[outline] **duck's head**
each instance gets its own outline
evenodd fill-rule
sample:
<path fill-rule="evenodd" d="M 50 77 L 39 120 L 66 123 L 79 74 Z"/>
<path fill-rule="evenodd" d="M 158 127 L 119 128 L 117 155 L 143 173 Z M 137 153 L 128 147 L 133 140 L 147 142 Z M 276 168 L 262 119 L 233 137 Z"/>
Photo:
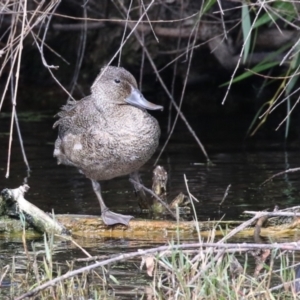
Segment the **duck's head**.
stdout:
<path fill-rule="evenodd" d="M 164 108 L 162 106 L 156 105 L 146 100 L 142 94 L 137 87 L 137 83 L 133 75 L 123 68 L 111 66 L 107 66 L 102 68 L 100 73 L 95 80 L 91 88 L 92 95 L 93 95 L 98 103 L 99 100 L 99 105 L 109 105 L 113 104 L 120 105 L 132 105 L 142 109 L 155 110 L 161 110 Z"/>

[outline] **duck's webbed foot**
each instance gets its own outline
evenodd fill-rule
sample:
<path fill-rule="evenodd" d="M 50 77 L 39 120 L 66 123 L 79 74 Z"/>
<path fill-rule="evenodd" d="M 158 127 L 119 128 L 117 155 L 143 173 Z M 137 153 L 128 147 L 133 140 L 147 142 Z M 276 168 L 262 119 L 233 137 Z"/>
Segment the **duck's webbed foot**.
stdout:
<path fill-rule="evenodd" d="M 97 181 L 93 180 L 91 180 L 92 182 L 93 188 L 96 195 L 99 201 L 99 202 L 101 209 L 101 216 L 104 223 L 109 226 L 111 225 L 118 224 L 123 224 L 127 226 L 129 222 L 133 217 L 133 216 L 128 215 L 124 215 L 112 212 L 108 208 L 105 204 L 102 198 L 101 193 L 101 189 L 100 185 Z"/>
<path fill-rule="evenodd" d="M 101 217 L 104 223 L 109 226 L 111 225 L 118 224 L 123 224 L 127 226 L 129 222 L 133 217 L 133 216 L 128 215 L 124 215 L 112 212 L 107 208 L 103 211 L 102 212 Z"/>

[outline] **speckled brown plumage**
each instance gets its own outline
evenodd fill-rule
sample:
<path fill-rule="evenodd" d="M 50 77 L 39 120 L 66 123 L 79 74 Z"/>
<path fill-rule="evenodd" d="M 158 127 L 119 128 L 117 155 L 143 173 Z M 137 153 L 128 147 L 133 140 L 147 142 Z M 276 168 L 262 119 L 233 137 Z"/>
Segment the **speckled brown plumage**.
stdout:
<path fill-rule="evenodd" d="M 146 109 L 162 109 L 162 107 L 148 102 L 138 90 L 136 81 L 132 75 L 123 68 L 113 67 L 104 67 L 91 87 L 92 94 L 79 101 L 69 101 L 57 115 L 61 118 L 53 125 L 59 127 L 59 133 L 55 145 L 54 155 L 60 163 L 76 167 L 87 177 L 92 179 L 95 193 L 101 187 L 95 187 L 97 181 L 106 180 L 135 172 L 152 156 L 158 145 L 160 130 L 157 120 L 147 113 Z M 101 206 L 102 214 L 105 207 Z"/>

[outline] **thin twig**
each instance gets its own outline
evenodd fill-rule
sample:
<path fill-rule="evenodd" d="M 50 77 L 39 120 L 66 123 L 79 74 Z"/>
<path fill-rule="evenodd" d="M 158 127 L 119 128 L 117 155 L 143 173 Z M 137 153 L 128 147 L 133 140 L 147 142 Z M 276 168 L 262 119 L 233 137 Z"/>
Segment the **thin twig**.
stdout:
<path fill-rule="evenodd" d="M 86 5 L 83 5 L 83 14 L 84 18 L 83 25 L 80 35 L 80 41 L 79 46 L 77 52 L 77 57 L 75 69 L 73 77 L 71 84 L 71 87 L 70 94 L 73 94 L 75 88 L 77 84 L 77 79 L 78 81 L 79 74 L 82 64 L 85 52 L 87 36 L 87 19 L 86 21 L 87 16 Z M 67 99 L 70 100 L 70 97 Z M 84 2 L 86 1 L 84 0 L 83 0 Z"/>
<path fill-rule="evenodd" d="M 19 124 L 17 113 L 17 111 L 15 111 L 14 119 L 17 131 L 18 137 L 20 144 L 22 154 L 24 162 L 26 166 L 27 170 L 27 177 L 29 177 L 30 169 L 30 167 L 27 158 L 23 142 L 23 140 Z M 11 85 L 10 83 L 11 89 L 11 93 L 13 99 L 14 90 L 15 90 L 14 82 L 14 78 L 12 77 L 11 77 Z"/>
<path fill-rule="evenodd" d="M 127 29 L 128 25 L 128 21 L 130 18 L 130 11 L 132 6 L 133 0 L 131 0 L 129 6 L 128 10 L 127 11 L 125 26 L 124 25 L 123 33 L 121 41 L 121 46 L 119 48 L 120 52 L 119 50 L 118 67 L 120 67 L 122 54 L 123 45 L 125 45 L 124 41 L 125 39 Z"/>
<path fill-rule="evenodd" d="M 231 189 L 231 185 L 230 183 L 227 187 L 223 197 L 220 203 L 219 202 L 219 206 L 223 206 L 222 205 L 227 197 L 229 192 L 230 187 Z"/>
<path fill-rule="evenodd" d="M 300 168 L 293 168 L 277 173 L 270 177 L 262 183 L 259 185 L 262 186 L 270 181 L 276 177 L 283 175 L 287 173 L 291 173 L 295 172 L 300 171 Z"/>
<path fill-rule="evenodd" d="M 17 98 L 18 87 L 20 71 L 23 46 L 23 44 L 24 36 L 22 36 L 19 41 L 16 57 L 17 62 L 15 76 L 16 78 L 15 83 L 15 87 L 12 100 L 12 112 L 11 121 L 10 132 L 8 150 L 7 164 L 7 168 L 5 177 L 8 178 L 10 173 L 11 150 L 12 146 L 13 134 L 13 125 L 15 117 L 16 112 Z M 22 7 L 22 14 L 23 12 L 22 21 L 22 34 L 24 34 L 25 23 L 27 12 L 27 0 L 25 0 Z M 14 64 L 13 62 L 12 69 L 13 69 Z M 19 8 L 19 10 L 21 5 L 20 3 Z"/>
<path fill-rule="evenodd" d="M 262 217 L 266 216 L 271 217 L 279 216 L 300 217 L 300 213 L 294 212 L 288 212 L 277 211 L 273 212 L 259 212 L 260 216 L 261 217 Z M 256 211 L 244 211 L 245 214 L 255 215 L 259 213 Z"/>

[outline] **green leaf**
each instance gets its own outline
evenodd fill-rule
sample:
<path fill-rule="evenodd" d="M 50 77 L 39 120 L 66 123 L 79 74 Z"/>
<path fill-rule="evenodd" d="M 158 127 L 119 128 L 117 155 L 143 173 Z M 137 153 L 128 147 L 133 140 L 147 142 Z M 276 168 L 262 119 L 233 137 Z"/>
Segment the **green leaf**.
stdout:
<path fill-rule="evenodd" d="M 258 18 L 253 27 L 253 29 L 255 29 L 267 23 L 269 23 L 272 19 L 272 21 L 277 19 L 279 18 L 275 15 L 269 12 L 268 13 L 264 13 L 260 18 Z"/>
<path fill-rule="evenodd" d="M 245 79 L 249 77 L 254 75 L 253 72 L 255 73 L 259 73 L 260 72 L 268 69 L 278 65 L 278 63 L 276 60 L 275 62 L 271 62 L 263 64 L 256 65 L 255 67 L 234 78 L 232 82 L 233 83 L 235 83 Z M 219 86 L 221 87 L 225 86 L 229 84 L 229 81 L 225 83 Z"/>
<path fill-rule="evenodd" d="M 119 285 L 120 284 L 118 280 L 117 280 L 115 276 L 111 275 L 109 275 L 109 277 L 115 284 Z"/>
<path fill-rule="evenodd" d="M 277 57 L 280 53 L 284 53 L 291 45 L 287 44 L 280 48 L 276 51 L 272 52 L 263 60 L 258 64 L 248 71 L 245 72 L 239 76 L 235 77 L 232 82 L 233 83 L 237 82 L 254 75 L 256 75 L 251 72 L 257 73 L 279 65 L 279 61 L 276 59 Z M 229 81 L 219 86 L 222 87 L 227 85 L 231 82 Z"/>
<path fill-rule="evenodd" d="M 247 5 L 246 1 L 243 1 L 242 10 L 242 29 L 243 33 L 244 45 L 243 62 L 245 63 L 247 60 L 249 54 L 251 42 L 251 22 L 248 5 Z"/>
<path fill-rule="evenodd" d="M 203 14 L 209 11 L 209 10 L 216 2 L 216 0 L 207 0 L 209 1 L 205 1 L 203 7 Z"/>

